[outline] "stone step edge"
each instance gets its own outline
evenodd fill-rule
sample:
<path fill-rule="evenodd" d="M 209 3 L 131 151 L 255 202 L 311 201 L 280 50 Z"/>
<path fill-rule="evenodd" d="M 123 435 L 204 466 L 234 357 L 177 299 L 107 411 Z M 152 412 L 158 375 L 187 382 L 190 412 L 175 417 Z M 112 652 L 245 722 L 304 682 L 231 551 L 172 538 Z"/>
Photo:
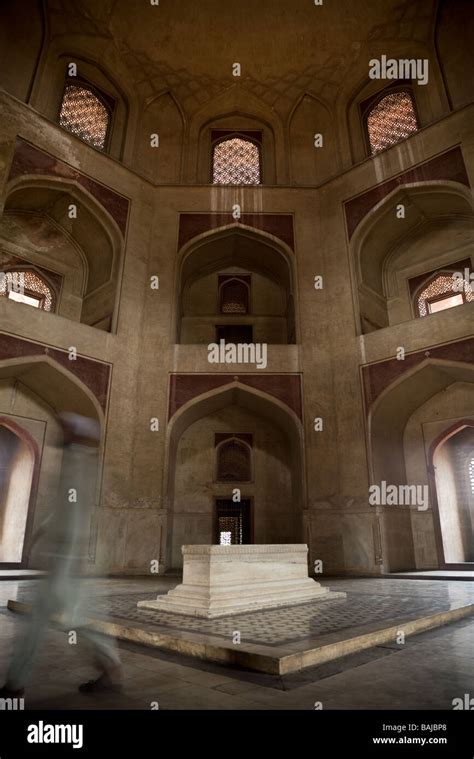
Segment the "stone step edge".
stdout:
<path fill-rule="evenodd" d="M 303 593 L 293 598 L 288 598 L 282 593 L 279 599 L 271 599 L 267 598 L 264 600 L 250 596 L 238 606 L 233 603 L 233 599 L 228 599 L 226 604 L 219 596 L 213 598 L 207 606 L 196 607 L 196 598 L 180 592 L 159 596 L 154 600 L 141 601 L 137 603 L 138 608 L 156 611 L 163 611 L 182 615 L 189 618 L 208 620 L 227 618 L 246 613 L 283 609 L 310 603 L 314 601 L 327 603 L 337 600 L 344 600 L 348 596 L 344 592 L 324 590 L 326 592 Z M 198 599 L 206 601 L 208 599 Z"/>
<path fill-rule="evenodd" d="M 341 658 L 348 655 L 389 642 L 396 642 L 397 633 L 402 629 L 406 637 L 458 621 L 474 614 L 474 604 L 466 604 L 456 608 L 397 623 L 384 628 L 313 648 L 293 654 L 279 657 L 241 649 L 234 645 L 209 643 L 183 638 L 99 619 L 89 619 L 87 626 L 96 631 L 122 640 L 177 653 L 213 662 L 241 667 L 260 672 L 277 675 L 285 675 Z M 31 613 L 32 604 L 8 599 L 7 608 L 11 611 L 24 614 Z M 61 620 L 55 614 L 51 621 L 56 622 Z"/>

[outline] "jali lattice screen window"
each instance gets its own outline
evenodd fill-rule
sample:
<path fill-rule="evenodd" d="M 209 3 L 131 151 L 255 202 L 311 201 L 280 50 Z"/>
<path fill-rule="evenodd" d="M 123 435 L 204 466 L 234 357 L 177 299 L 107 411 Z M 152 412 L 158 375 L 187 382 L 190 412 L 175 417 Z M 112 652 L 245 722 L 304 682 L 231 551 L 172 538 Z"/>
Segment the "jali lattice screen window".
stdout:
<path fill-rule="evenodd" d="M 423 317 L 433 313 L 460 305 L 467 301 L 472 301 L 474 296 L 469 282 L 464 281 L 464 289 L 460 292 L 453 289 L 454 282 L 452 276 L 448 273 L 443 273 L 434 278 L 427 286 L 422 289 L 417 298 L 416 303 L 419 316 Z"/>
<path fill-rule="evenodd" d="M 221 313 L 226 314 L 247 314 L 249 305 L 249 289 L 247 284 L 241 280 L 233 278 L 226 281 L 221 285 L 220 292 Z"/>
<path fill-rule="evenodd" d="M 470 483 L 471 493 L 474 497 L 474 458 L 472 458 L 469 463 L 469 479 Z"/>
<path fill-rule="evenodd" d="M 257 184 L 261 183 L 260 158 L 260 149 L 254 142 L 237 137 L 233 137 L 222 141 L 216 144 L 213 149 L 213 184 Z"/>
<path fill-rule="evenodd" d="M 59 124 L 90 145 L 101 150 L 105 149 L 110 121 L 110 115 L 109 111 L 102 101 L 90 88 L 73 84 L 67 84 L 65 88 L 59 118 Z"/>
<path fill-rule="evenodd" d="M 412 97 L 409 91 L 396 91 L 385 96 L 371 109 L 367 117 L 367 127 L 370 145 L 371 153 L 374 154 L 403 140 L 418 130 L 418 124 Z"/>
<path fill-rule="evenodd" d="M 0 273 L 0 296 L 7 297 L 12 300 L 30 305 L 45 311 L 53 311 L 55 303 L 54 292 L 45 281 L 36 272 L 27 270 L 11 271 L 4 273 Z"/>

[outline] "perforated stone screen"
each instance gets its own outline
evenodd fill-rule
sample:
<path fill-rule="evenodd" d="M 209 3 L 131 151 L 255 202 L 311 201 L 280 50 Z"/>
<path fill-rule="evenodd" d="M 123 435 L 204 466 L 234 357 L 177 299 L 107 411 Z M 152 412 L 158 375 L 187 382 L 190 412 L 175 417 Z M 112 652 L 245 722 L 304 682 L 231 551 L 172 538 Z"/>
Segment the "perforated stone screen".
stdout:
<path fill-rule="evenodd" d="M 89 89 L 76 85 L 67 85 L 64 92 L 59 121 L 60 125 L 92 146 L 102 150 L 105 146 L 110 117 L 108 110 L 96 95 Z"/>
<path fill-rule="evenodd" d="M 229 516 L 218 516 L 219 540 L 219 545 L 238 545 L 242 544 L 242 524 L 241 515 Z"/>
<path fill-rule="evenodd" d="M 259 184 L 261 180 L 260 169 L 260 150 L 253 142 L 236 137 L 219 142 L 213 149 L 213 184 Z"/>
<path fill-rule="evenodd" d="M 412 98 L 409 92 L 401 91 L 388 94 L 370 111 L 367 120 L 367 127 L 372 155 L 399 142 L 418 130 L 418 124 Z"/>
<path fill-rule="evenodd" d="M 34 272 L 30 271 L 12 271 L 0 274 L 0 296 L 8 297 L 13 300 L 31 305 L 46 311 L 52 311 L 54 303 L 54 297 L 53 292 L 46 282 L 38 275 Z"/>
<path fill-rule="evenodd" d="M 451 275 L 447 274 L 441 274 L 429 283 L 420 293 L 417 299 L 417 304 L 419 315 L 423 317 L 436 310 L 441 310 L 459 305 L 465 301 L 470 301 L 474 299 L 474 295 L 470 286 L 469 282 L 465 281 L 463 294 L 453 290 L 453 279 Z M 430 303 L 435 304 L 445 300 L 441 308 L 436 308 L 430 309 Z M 446 294 L 445 299 L 441 297 Z"/>
<path fill-rule="evenodd" d="M 236 279 L 232 279 L 222 285 L 221 290 L 221 312 L 225 314 L 246 314 L 248 311 L 248 286 L 243 282 Z"/>

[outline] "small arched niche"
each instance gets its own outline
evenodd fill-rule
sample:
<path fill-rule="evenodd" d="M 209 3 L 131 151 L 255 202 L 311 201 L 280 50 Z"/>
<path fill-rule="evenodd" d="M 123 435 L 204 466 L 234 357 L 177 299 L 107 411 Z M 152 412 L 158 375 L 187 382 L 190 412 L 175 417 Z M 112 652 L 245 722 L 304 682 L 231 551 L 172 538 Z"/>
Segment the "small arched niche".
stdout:
<path fill-rule="evenodd" d="M 235 437 L 232 437 L 221 442 L 216 446 L 216 480 L 219 482 L 250 482 L 252 478 L 252 450 L 249 444 Z"/>
<path fill-rule="evenodd" d="M 339 161 L 336 138 L 334 131 L 334 118 L 327 106 L 321 101 L 306 92 L 303 97 L 298 101 L 290 117 L 289 129 L 291 166 L 291 183 L 298 185 L 317 185 L 334 176 L 338 169 Z"/>
<path fill-rule="evenodd" d="M 181 178 L 181 173 L 184 127 L 184 120 L 182 112 L 174 96 L 169 91 L 162 93 L 146 102 L 140 117 L 135 139 L 134 162 L 134 168 L 140 173 L 147 177 L 155 184 L 178 183 Z M 152 146 L 153 135 L 158 142 L 158 147 Z"/>

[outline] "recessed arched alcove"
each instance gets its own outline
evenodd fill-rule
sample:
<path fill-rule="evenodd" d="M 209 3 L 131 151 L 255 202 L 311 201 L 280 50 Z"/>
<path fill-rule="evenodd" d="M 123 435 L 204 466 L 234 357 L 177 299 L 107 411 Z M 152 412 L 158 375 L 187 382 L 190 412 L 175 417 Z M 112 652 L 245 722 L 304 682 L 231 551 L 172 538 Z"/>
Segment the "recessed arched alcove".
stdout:
<path fill-rule="evenodd" d="M 430 445 L 447 425 L 455 422 L 456 417 L 462 418 L 472 410 L 474 398 L 474 367 L 469 363 L 432 359 L 428 359 L 407 371 L 385 389 L 376 400 L 369 413 L 369 456 L 370 478 L 373 484 L 385 483 L 396 486 L 413 485 L 423 489 L 418 492 L 426 497 L 426 502 L 410 506 L 397 506 L 381 505 L 380 510 L 382 520 L 384 547 L 384 566 L 389 571 L 419 568 L 435 568 L 444 565 L 436 523 L 436 482 L 432 477 L 432 457 Z"/>
<path fill-rule="evenodd" d="M 147 99 L 141 112 L 135 139 L 133 164 L 137 171 L 147 177 L 156 184 L 177 183 L 181 180 L 184 125 L 184 115 L 178 102 L 170 91 L 165 91 Z M 158 134 L 160 148 L 156 150 L 150 149 L 150 139 L 153 134 Z"/>
<path fill-rule="evenodd" d="M 299 98 L 291 112 L 288 123 L 291 167 L 291 183 L 297 185 L 308 186 L 321 184 L 335 174 L 339 167 L 338 134 L 334 127 L 334 114 L 324 101 L 306 92 Z"/>
<path fill-rule="evenodd" d="M 233 501 L 235 488 L 239 488 L 241 500 L 251 512 L 249 532 L 244 542 L 261 543 L 286 543 L 301 542 L 303 534 L 303 513 L 305 497 L 301 423 L 294 413 L 277 399 L 235 381 L 216 390 L 199 395 L 180 408 L 168 424 L 166 463 L 168 474 L 164 499 L 167 511 L 167 523 L 162 550 L 167 567 L 179 567 L 181 563 L 181 545 L 216 542 L 216 515 L 217 501 L 224 501 L 230 505 L 239 501 Z M 217 464 L 220 436 L 230 440 L 235 439 L 248 448 L 251 459 L 250 478 L 220 479 Z"/>
<path fill-rule="evenodd" d="M 474 245 L 474 216 L 471 194 L 467 188 L 454 182 L 436 182 L 401 185 L 372 209 L 359 224 L 351 241 L 353 277 L 360 332 L 366 333 L 418 317 L 413 296 L 411 283 L 427 278 L 436 270 L 448 267 L 466 259 L 472 261 Z"/>
<path fill-rule="evenodd" d="M 188 147 L 187 173 L 190 181 L 206 184 L 213 181 L 213 159 L 214 147 L 223 137 L 232 135 L 249 140 L 258 148 L 260 155 L 260 184 L 273 185 L 284 180 L 286 169 L 282 154 L 285 138 L 282 122 L 274 110 L 261 98 L 256 97 L 252 92 L 234 84 L 217 97 L 205 103 L 191 115 L 188 127 Z M 197 155 L 193 147 L 197 147 Z"/>
<path fill-rule="evenodd" d="M 238 326 L 247 327 L 247 333 L 243 332 L 243 340 L 229 340 L 229 342 L 259 342 L 285 344 L 296 342 L 293 258 L 290 250 L 273 236 L 239 224 L 235 224 L 200 236 L 187 244 L 181 252 L 177 288 L 177 338 L 179 343 L 210 343 L 219 338 L 216 326 Z M 247 285 L 248 293 L 246 313 L 227 313 L 222 308 L 221 287 L 224 282 L 235 279 Z"/>
<path fill-rule="evenodd" d="M 17 260 L 20 266 L 33 265 L 55 284 L 57 299 L 56 314 L 108 331 L 114 331 L 122 248 L 121 235 L 115 222 L 99 203 L 86 191 L 73 182 L 39 177 L 28 177 L 12 183 L 9 188 L 0 222 L 0 250 L 4 258 Z"/>
<path fill-rule="evenodd" d="M 103 431 L 104 419 L 103 412 L 97 399 L 89 388 L 70 372 L 49 356 L 41 355 L 0 360 L 0 437 L 1 465 L 4 471 L 0 528 L 5 544 L 2 548 L 0 562 L 38 568 L 43 567 L 44 557 L 36 540 L 38 529 L 54 508 L 61 473 L 63 434 L 58 418 L 60 412 L 73 412 L 98 421 Z M 91 515 L 95 510 L 100 479 L 100 470 L 96 481 L 89 483 L 91 499 Z"/>

